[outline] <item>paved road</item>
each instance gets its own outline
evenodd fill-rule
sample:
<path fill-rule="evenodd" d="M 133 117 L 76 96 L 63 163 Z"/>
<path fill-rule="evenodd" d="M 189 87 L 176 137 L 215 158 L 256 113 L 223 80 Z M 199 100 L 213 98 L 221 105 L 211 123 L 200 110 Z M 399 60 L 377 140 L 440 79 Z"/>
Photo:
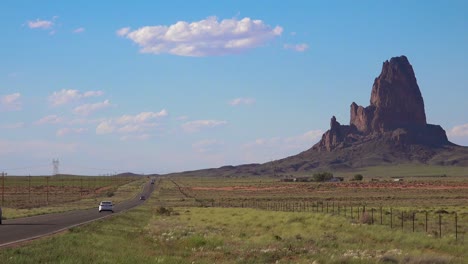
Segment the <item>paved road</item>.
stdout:
<path fill-rule="evenodd" d="M 101 218 L 107 217 L 113 213 L 109 212 L 98 212 L 98 203 L 95 208 L 84 210 L 72 211 L 63 213 L 42 215 L 24 218 L 13 219 L 9 220 L 4 220 L 2 225 L 0 225 L 0 247 L 7 246 L 16 243 L 63 231 L 71 227 L 94 221 Z M 114 205 L 114 214 L 124 211 L 137 206 L 145 202 L 139 200 L 140 194 L 149 197 L 154 189 L 154 185 L 148 182 L 144 187 L 141 193 L 133 199 Z"/>

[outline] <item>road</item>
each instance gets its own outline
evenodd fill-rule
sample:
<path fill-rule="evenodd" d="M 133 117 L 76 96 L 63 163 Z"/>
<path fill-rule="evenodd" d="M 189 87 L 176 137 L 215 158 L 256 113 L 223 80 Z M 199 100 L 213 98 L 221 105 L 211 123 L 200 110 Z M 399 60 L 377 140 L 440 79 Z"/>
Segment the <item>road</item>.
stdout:
<path fill-rule="evenodd" d="M 2 225 L 0 225 L 0 248 L 17 243 L 33 239 L 63 231 L 75 226 L 81 225 L 90 222 L 103 218 L 108 217 L 113 214 L 112 212 L 98 212 L 98 204 L 96 204 L 96 208 L 66 212 L 65 213 L 49 214 L 30 217 L 7 220 L 4 220 Z M 148 198 L 153 191 L 155 185 L 148 182 L 144 187 L 141 193 L 132 199 L 115 205 L 114 206 L 114 214 L 128 210 L 145 202 L 139 199 L 140 195 L 143 195 Z"/>

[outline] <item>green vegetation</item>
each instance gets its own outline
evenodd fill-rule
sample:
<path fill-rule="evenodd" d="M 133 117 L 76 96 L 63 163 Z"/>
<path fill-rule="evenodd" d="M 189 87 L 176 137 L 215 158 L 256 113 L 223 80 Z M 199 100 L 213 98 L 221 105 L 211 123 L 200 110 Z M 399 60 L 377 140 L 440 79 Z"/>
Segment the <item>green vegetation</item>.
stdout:
<path fill-rule="evenodd" d="M 411 172 L 408 176 L 396 173 L 410 168 L 387 168 L 374 175 L 361 171 L 353 171 L 348 174 L 334 173 L 346 178 L 344 182 L 282 182 L 277 178 L 255 177 L 235 177 L 227 178 L 205 177 L 179 177 L 175 175 L 160 179 L 156 184 L 157 189 L 143 206 L 85 226 L 75 228 L 63 234 L 34 241 L 20 247 L 0 249 L 0 263 L 197 263 L 466 263 L 468 256 L 466 249 L 466 235 L 468 231 L 468 184 L 467 177 L 455 176 L 449 171 L 439 171 L 433 174 Z M 351 181 L 357 173 L 363 175 L 362 181 Z M 402 182 L 393 182 L 395 176 L 403 178 Z M 455 225 L 458 230 L 455 238 Z"/>
<path fill-rule="evenodd" d="M 319 173 L 314 173 L 313 176 L 313 181 L 318 182 L 322 182 L 327 181 L 333 178 L 333 174 L 329 172 L 323 172 Z"/>
<path fill-rule="evenodd" d="M 353 178 L 353 180 L 358 181 L 362 181 L 363 179 L 363 175 L 361 174 L 355 174 Z"/>
<path fill-rule="evenodd" d="M 165 208 L 164 211 L 173 211 L 169 214 L 161 213 L 160 204 L 164 198 L 157 194 L 144 205 L 104 221 L 100 221 L 81 227 L 77 227 L 64 234 L 35 241 L 21 247 L 0 250 L 0 263 L 194 263 L 313 263 L 374 263 L 387 261 L 387 263 L 462 263 L 468 257 L 464 243 L 455 243 L 450 237 L 435 239 L 423 233 L 410 234 L 380 226 L 371 226 L 353 223 L 344 218 L 320 213 L 277 212 L 240 208 L 211 208 L 189 207 Z"/>

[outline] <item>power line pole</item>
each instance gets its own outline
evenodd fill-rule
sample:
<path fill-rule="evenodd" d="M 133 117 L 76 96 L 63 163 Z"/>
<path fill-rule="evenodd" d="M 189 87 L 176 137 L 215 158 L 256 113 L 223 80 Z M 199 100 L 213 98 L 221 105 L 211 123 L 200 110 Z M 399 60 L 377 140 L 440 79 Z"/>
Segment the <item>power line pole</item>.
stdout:
<path fill-rule="evenodd" d="M 4 205 L 4 201 L 5 185 L 5 176 L 8 175 L 4 172 L 2 172 L 2 206 Z"/>
<path fill-rule="evenodd" d="M 57 176 L 58 174 L 59 176 L 59 160 L 57 159 L 53 159 L 52 163 L 53 167 L 53 175 Z"/>

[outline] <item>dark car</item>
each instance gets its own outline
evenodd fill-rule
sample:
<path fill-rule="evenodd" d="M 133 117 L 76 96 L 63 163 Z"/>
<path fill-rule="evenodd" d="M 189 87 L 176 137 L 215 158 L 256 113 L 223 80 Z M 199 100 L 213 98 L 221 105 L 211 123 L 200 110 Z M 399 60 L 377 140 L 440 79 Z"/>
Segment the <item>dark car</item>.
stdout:
<path fill-rule="evenodd" d="M 140 196 L 140 200 L 145 200 L 147 198 L 144 196 Z"/>

